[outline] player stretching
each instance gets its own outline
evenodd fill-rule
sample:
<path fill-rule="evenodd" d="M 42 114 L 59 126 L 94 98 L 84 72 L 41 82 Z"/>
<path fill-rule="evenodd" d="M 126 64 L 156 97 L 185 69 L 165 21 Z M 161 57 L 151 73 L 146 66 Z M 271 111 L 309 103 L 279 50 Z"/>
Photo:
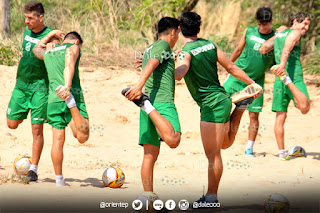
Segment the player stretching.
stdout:
<path fill-rule="evenodd" d="M 139 145 L 142 145 L 144 149 L 144 156 L 141 169 L 141 177 L 143 186 L 145 193 L 149 192 L 153 192 L 153 174 L 154 166 L 160 151 L 160 140 L 165 141 L 170 148 L 175 148 L 179 145 L 181 137 L 180 123 L 174 102 L 175 84 L 175 68 L 174 61 L 171 50 L 177 42 L 179 35 L 179 20 L 168 17 L 163 17 L 158 23 L 158 31 L 159 39 L 155 43 L 148 47 L 144 53 L 142 64 L 142 71 L 138 83 L 130 89 L 123 90 L 122 94 L 126 96 L 129 100 L 134 101 L 137 105 L 141 107 L 140 114 L 140 130 Z M 143 87 L 145 87 L 145 94 L 141 92 Z"/>
<path fill-rule="evenodd" d="M 32 51 L 34 47 L 39 41 L 52 30 L 44 25 L 44 9 L 42 3 L 35 1 L 30 1 L 24 5 L 24 13 L 26 26 L 22 45 L 23 53 L 18 68 L 15 87 L 12 93 L 11 99 L 8 106 L 7 113 L 7 126 L 11 129 L 16 129 L 23 120 L 27 118 L 29 111 L 31 111 L 31 121 L 33 141 L 32 150 L 32 164 L 27 175 L 30 179 L 30 181 L 37 181 L 38 177 L 37 173 L 38 165 L 41 155 L 44 143 L 43 132 L 43 125 L 47 117 L 46 113 L 47 109 L 48 93 L 48 78 L 44 63 L 44 62 L 36 58 Z"/>
<path fill-rule="evenodd" d="M 310 109 L 310 104 L 309 97 L 306 86 L 303 80 L 302 66 L 300 62 L 301 44 L 301 37 L 305 35 L 310 25 L 311 19 L 309 15 L 302 12 L 300 12 L 291 17 L 291 28 L 276 35 L 275 38 L 266 41 L 261 48 L 264 48 L 264 53 L 272 49 L 274 44 L 275 61 L 278 65 L 272 68 L 274 74 L 280 78 L 275 78 L 273 93 L 273 98 L 272 111 L 276 112 L 276 120 L 274 129 L 279 151 L 279 158 L 282 160 L 289 160 L 288 152 L 285 150 L 284 139 L 284 126 L 287 115 L 287 111 L 289 103 L 292 99 L 294 102 L 296 107 L 300 110 L 302 114 L 306 114 Z"/>
<path fill-rule="evenodd" d="M 34 54 L 41 60 L 44 60 L 47 69 L 49 81 L 49 87 L 48 108 L 47 112 L 48 122 L 52 127 L 53 135 L 53 141 L 51 155 L 56 176 L 56 186 L 67 186 L 62 174 L 63 150 L 65 139 L 65 128 L 69 123 L 74 136 L 81 144 L 87 141 L 89 137 L 89 125 L 88 116 L 80 83 L 78 68 L 81 54 L 81 47 L 83 42 L 81 36 L 75 32 L 68 33 L 65 37 L 62 45 L 58 45 L 52 49 L 45 52 L 44 46 L 53 38 L 55 37 L 59 39 L 64 35 L 60 30 L 55 30 L 51 32 L 38 43 L 33 50 Z"/>
<path fill-rule="evenodd" d="M 217 195 L 218 187 L 222 173 L 223 167 L 221 156 L 221 148 L 228 148 L 233 144 L 242 115 L 246 108 L 253 100 L 253 96 L 257 97 L 262 92 L 262 88 L 251 79 L 249 78 L 247 74 L 230 61 L 217 45 L 210 41 L 196 37 L 200 30 L 201 18 L 198 14 L 191 12 L 187 12 L 182 14 L 180 21 L 182 44 L 183 48 L 177 59 L 176 68 L 176 79 L 180 80 L 184 77 L 187 86 L 193 98 L 200 107 L 201 119 L 200 126 L 201 136 L 205 153 L 209 163 L 208 170 L 208 190 L 206 195 L 196 202 L 217 202 Z M 231 98 L 235 99 L 231 101 L 230 97 L 219 83 L 217 72 L 217 61 L 233 76 L 249 85 L 249 86 Z M 246 98 L 238 103 L 230 118 L 230 113 L 232 106 L 232 102 L 239 98 L 241 99 Z"/>
<path fill-rule="evenodd" d="M 259 51 L 261 44 L 265 41 L 271 38 L 274 34 L 272 27 L 272 12 L 270 8 L 262 7 L 257 10 L 256 14 L 257 26 L 247 28 L 244 32 L 239 44 L 233 52 L 230 58 L 232 62 L 236 61 L 235 64 L 241 69 L 246 72 L 248 76 L 263 88 L 264 87 L 265 73 L 274 63 L 274 56 L 273 51 L 265 55 L 261 54 Z M 253 156 L 253 148 L 259 129 L 259 114 L 262 110 L 263 104 L 263 93 L 249 105 L 247 109 L 249 111 L 250 125 L 249 124 L 248 143 L 245 152 L 246 156 Z M 229 74 L 223 86 L 226 91 L 229 95 L 242 90 L 247 86 L 244 82 Z M 282 28 L 278 30 L 284 29 Z"/>

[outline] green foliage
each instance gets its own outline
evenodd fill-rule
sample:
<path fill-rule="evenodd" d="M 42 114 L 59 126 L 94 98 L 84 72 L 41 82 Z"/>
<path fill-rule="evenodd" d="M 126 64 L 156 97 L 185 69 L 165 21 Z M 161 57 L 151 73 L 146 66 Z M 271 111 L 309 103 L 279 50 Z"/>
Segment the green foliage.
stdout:
<path fill-rule="evenodd" d="M 0 40 L 0 64 L 10 66 L 15 65 L 18 60 L 19 54 L 20 56 L 19 50 L 15 44 L 12 41 L 8 40 Z"/>
<path fill-rule="evenodd" d="M 320 49 L 318 49 L 313 52 L 309 54 L 308 55 L 305 60 L 304 63 L 303 70 L 308 73 L 313 74 L 319 74 L 320 72 Z"/>
<path fill-rule="evenodd" d="M 218 45 L 220 49 L 224 52 L 228 54 L 231 54 L 235 48 L 234 42 L 230 42 L 226 36 L 218 35 L 212 35 L 214 36 L 209 36 L 208 39 L 209 40 L 213 42 Z"/>

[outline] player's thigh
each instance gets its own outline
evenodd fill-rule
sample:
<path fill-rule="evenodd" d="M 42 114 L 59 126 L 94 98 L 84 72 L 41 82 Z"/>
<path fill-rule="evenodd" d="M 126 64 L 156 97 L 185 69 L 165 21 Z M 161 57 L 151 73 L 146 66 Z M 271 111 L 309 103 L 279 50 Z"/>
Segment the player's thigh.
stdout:
<path fill-rule="evenodd" d="M 29 91 L 21 90 L 17 88 L 14 88 L 8 107 L 7 112 L 7 118 L 11 120 L 18 121 L 26 119 L 29 111 L 30 110 L 29 105 L 30 97 L 31 95 Z"/>
<path fill-rule="evenodd" d="M 66 102 L 53 102 L 55 103 L 50 103 L 48 104 L 47 113 L 47 120 L 50 125 L 56 129 L 65 129 L 67 126 L 69 122 L 66 117 L 66 113 L 68 113 L 68 109 L 65 103 Z"/>
<path fill-rule="evenodd" d="M 32 124 L 42 124 L 47 120 L 47 116 L 48 98 L 48 94 L 45 92 L 34 92 L 34 93 L 31 99 L 30 100 L 31 116 L 31 120 Z"/>
<path fill-rule="evenodd" d="M 162 116 L 170 122 L 176 132 L 180 132 L 181 134 L 181 128 L 178 114 L 174 103 L 154 103 L 154 106 L 161 116 Z"/>
<path fill-rule="evenodd" d="M 224 88 L 226 92 L 230 95 L 231 95 L 242 90 L 247 86 L 246 84 L 242 82 L 230 75 L 223 85 Z"/>
<path fill-rule="evenodd" d="M 144 145 L 144 144 L 148 144 L 160 147 L 160 140 L 159 135 L 154 124 L 148 114 L 146 113 L 141 109 L 140 112 L 140 120 L 139 139 L 139 145 L 145 146 Z"/>
<path fill-rule="evenodd" d="M 273 98 L 272 107 L 272 111 L 278 111 L 287 112 L 287 109 L 291 99 L 288 94 L 286 86 L 283 83 L 283 82 L 278 79 L 276 79 L 274 83 L 273 92 Z"/>

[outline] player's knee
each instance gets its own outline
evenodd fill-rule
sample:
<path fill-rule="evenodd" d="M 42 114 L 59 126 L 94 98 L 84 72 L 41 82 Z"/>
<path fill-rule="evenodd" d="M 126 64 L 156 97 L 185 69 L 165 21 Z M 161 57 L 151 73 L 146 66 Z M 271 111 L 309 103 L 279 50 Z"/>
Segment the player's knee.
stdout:
<path fill-rule="evenodd" d="M 178 147 L 180 143 L 181 137 L 180 133 L 179 135 L 172 136 L 167 139 L 168 142 L 167 143 L 171 149 L 174 149 Z"/>
<path fill-rule="evenodd" d="M 18 127 L 20 123 L 16 121 L 14 121 L 7 119 L 7 124 L 8 128 L 13 129 L 17 129 L 17 127 Z"/>
<path fill-rule="evenodd" d="M 221 158 L 221 154 L 220 150 L 215 150 L 211 152 L 206 152 L 206 156 L 210 163 L 211 162 L 213 161 L 217 158 Z"/>
<path fill-rule="evenodd" d="M 310 101 L 305 102 L 307 103 L 301 105 L 300 108 L 301 113 L 303 114 L 307 114 L 310 110 Z"/>

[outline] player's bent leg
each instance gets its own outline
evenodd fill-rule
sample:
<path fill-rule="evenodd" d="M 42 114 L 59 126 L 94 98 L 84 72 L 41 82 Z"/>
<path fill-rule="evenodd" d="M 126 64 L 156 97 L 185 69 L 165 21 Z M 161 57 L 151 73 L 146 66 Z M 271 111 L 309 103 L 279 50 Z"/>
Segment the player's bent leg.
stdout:
<path fill-rule="evenodd" d="M 89 120 L 84 117 L 83 116 L 80 112 L 77 106 L 72 108 L 70 108 L 70 109 L 72 116 L 71 122 L 70 124 L 73 135 L 77 138 L 80 143 L 85 143 L 89 138 Z"/>
<path fill-rule="evenodd" d="M 13 129 L 18 129 L 16 128 L 20 125 L 19 124 L 23 122 L 23 120 L 12 120 L 8 118 L 7 119 L 7 124 L 8 128 Z"/>
<path fill-rule="evenodd" d="M 215 195 L 215 199 L 207 202 L 215 202 L 219 184 L 222 175 L 223 169 L 221 154 L 221 149 L 223 141 L 224 136 L 223 131 L 224 133 L 224 123 L 213 123 L 209 122 L 201 121 L 200 125 L 201 137 L 205 153 L 209 163 L 208 168 L 208 190 L 207 195 Z"/>
<path fill-rule="evenodd" d="M 302 114 L 307 114 L 309 112 L 310 108 L 310 101 L 306 95 L 300 90 L 299 89 L 294 83 L 288 83 L 287 86 L 291 92 L 294 98 L 296 105 L 296 107 L 300 110 Z"/>
<path fill-rule="evenodd" d="M 160 147 L 154 145 L 148 144 L 143 144 L 144 150 L 144 155 L 142 164 L 141 169 L 141 178 L 144 190 L 145 191 L 153 191 L 153 174 L 154 166 L 159 154 L 160 148 Z"/>
<path fill-rule="evenodd" d="M 230 147 L 231 147 L 235 140 L 236 134 L 237 134 L 241 119 L 245 109 L 237 107 L 236 107 L 233 112 L 231 116 L 230 121 L 225 124 L 224 133 L 224 137 L 222 147 L 222 149 L 226 149 Z"/>

